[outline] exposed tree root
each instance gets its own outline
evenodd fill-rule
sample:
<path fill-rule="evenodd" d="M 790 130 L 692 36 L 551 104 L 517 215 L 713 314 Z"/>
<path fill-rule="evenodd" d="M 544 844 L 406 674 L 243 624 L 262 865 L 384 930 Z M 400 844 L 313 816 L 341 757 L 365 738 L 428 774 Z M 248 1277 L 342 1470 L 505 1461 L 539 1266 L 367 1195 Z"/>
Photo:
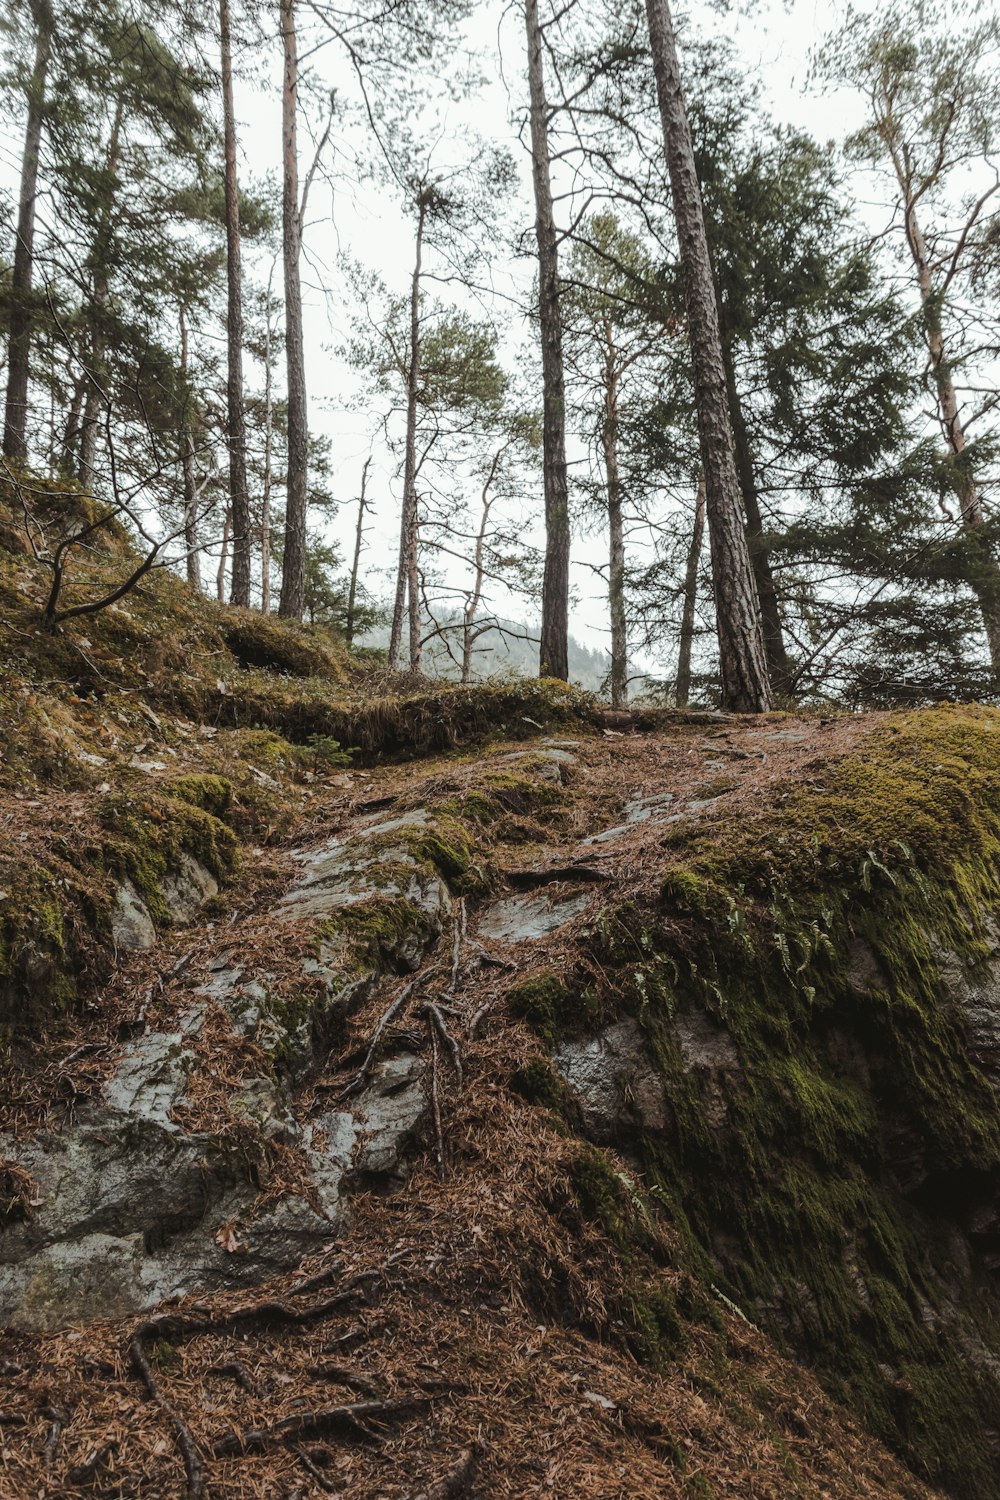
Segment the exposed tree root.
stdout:
<path fill-rule="evenodd" d="M 556 883 L 604 883 L 609 878 L 606 872 L 581 864 L 553 867 L 543 870 L 505 871 L 505 879 L 515 890 L 529 890 Z"/>
<path fill-rule="evenodd" d="M 334 1494 L 339 1491 L 340 1486 L 329 1478 L 309 1454 L 305 1448 L 300 1445 L 293 1445 L 293 1451 L 299 1459 L 306 1471 L 324 1492 Z"/>
<path fill-rule="evenodd" d="M 366 1378 L 353 1371 L 347 1366 L 331 1363 L 309 1365 L 307 1372 L 312 1378 L 342 1385 L 372 1399 L 379 1399 L 380 1393 L 375 1385 Z"/>
<path fill-rule="evenodd" d="M 414 1500 L 459 1500 L 468 1495 L 476 1476 L 483 1452 L 481 1444 L 474 1444 L 459 1454 L 457 1459 L 446 1475 L 429 1489 L 418 1494 Z"/>
<path fill-rule="evenodd" d="M 407 984 L 383 1012 L 376 1025 L 370 1041 L 369 1047 L 361 1066 L 338 1094 L 338 1100 L 345 1100 L 361 1090 L 367 1081 L 374 1063 L 379 1042 L 387 1028 L 396 1017 L 403 1013 L 412 996 L 427 983 L 434 971 L 433 969 L 425 973 L 417 976 Z"/>
<path fill-rule="evenodd" d="M 60 1436 L 69 1419 L 68 1415 L 63 1409 L 55 1407 L 46 1407 L 42 1414 L 47 1417 L 51 1423 L 44 1446 L 44 1460 L 47 1468 L 53 1467 L 55 1460 Z"/>
<path fill-rule="evenodd" d="M 65 1482 L 74 1486 L 82 1486 L 91 1482 L 101 1467 L 117 1452 L 119 1445 L 118 1440 L 109 1440 L 91 1452 L 85 1460 L 72 1466 L 67 1473 Z"/>
<path fill-rule="evenodd" d="M 379 1443 L 382 1437 L 367 1424 L 373 1419 L 387 1420 L 412 1412 L 426 1403 L 426 1398 L 409 1397 L 390 1400 L 368 1400 L 316 1411 L 297 1413 L 268 1425 L 226 1435 L 215 1440 L 211 1450 L 214 1457 L 232 1457 L 260 1451 L 273 1443 L 289 1443 L 330 1434 L 358 1438 L 365 1441 Z"/>
<path fill-rule="evenodd" d="M 149 1395 L 166 1417 L 172 1428 L 183 1459 L 187 1480 L 187 1500 L 201 1500 L 205 1490 L 204 1466 L 196 1444 L 189 1428 L 163 1396 L 144 1347 L 144 1340 L 158 1320 L 152 1320 L 135 1331 L 130 1342 L 130 1354 L 133 1367 L 140 1377 Z"/>

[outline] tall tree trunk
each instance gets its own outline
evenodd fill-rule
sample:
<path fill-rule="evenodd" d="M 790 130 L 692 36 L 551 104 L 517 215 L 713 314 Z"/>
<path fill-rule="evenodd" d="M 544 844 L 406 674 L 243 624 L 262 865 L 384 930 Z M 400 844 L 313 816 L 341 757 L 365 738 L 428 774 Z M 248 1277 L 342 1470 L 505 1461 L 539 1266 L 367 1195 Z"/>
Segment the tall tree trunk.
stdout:
<path fill-rule="evenodd" d="M 606 479 L 609 528 L 609 601 L 611 648 L 610 692 L 612 709 L 627 708 L 628 694 L 627 630 L 625 606 L 625 556 L 622 493 L 618 455 L 618 434 L 619 430 L 617 350 L 614 345 L 610 320 L 605 320 L 604 417 L 601 436 Z"/>
<path fill-rule="evenodd" d="M 221 604 L 225 601 L 226 587 L 226 573 L 229 555 L 232 523 L 232 513 L 231 506 L 227 505 L 225 510 L 216 582 L 217 597 Z"/>
<path fill-rule="evenodd" d="M 943 329 L 940 297 L 935 287 L 928 248 L 906 185 L 901 183 L 907 193 L 906 216 L 907 239 L 916 270 L 928 347 L 934 380 L 941 424 L 954 471 L 954 484 L 962 520 L 972 551 L 969 582 L 977 598 L 987 638 L 993 671 L 1000 671 L 1000 569 L 988 539 L 984 534 L 985 517 L 976 477 L 966 457 L 966 439 Z"/>
<path fill-rule="evenodd" d="M 426 190 L 419 195 L 414 265 L 411 281 L 409 358 L 407 376 L 407 405 L 403 497 L 401 521 L 399 567 L 391 630 L 388 662 L 390 670 L 397 670 L 401 645 L 404 608 L 408 600 L 410 664 L 411 671 L 419 670 L 421 656 L 419 582 L 417 563 L 418 525 L 416 487 L 416 444 L 421 352 L 420 303 L 423 247 L 428 203 Z"/>
<path fill-rule="evenodd" d="M 760 607 L 766 659 L 773 694 L 777 696 L 788 692 L 793 674 L 784 643 L 781 615 L 764 532 L 755 467 L 741 401 L 736 383 L 731 353 L 723 344 L 729 406 L 733 435 L 736 466 L 746 516 L 748 545 Z"/>
<path fill-rule="evenodd" d="M 18 462 L 27 460 L 27 412 L 31 359 L 32 309 L 31 305 L 34 267 L 34 231 L 40 149 L 45 109 L 45 93 L 54 22 L 49 0 L 31 0 L 31 10 L 36 29 L 35 59 L 28 91 L 28 109 L 22 162 L 17 225 L 10 290 L 11 306 L 9 325 L 8 366 L 3 444 L 3 455 Z"/>
<path fill-rule="evenodd" d="M 703 471 L 699 474 L 693 530 L 686 563 L 682 615 L 679 637 L 678 660 L 675 691 L 675 701 L 678 708 L 687 707 L 690 698 L 691 664 L 697 597 L 697 586 L 705 519 L 705 481 Z"/>
<path fill-rule="evenodd" d="M 273 450 L 273 400 L 272 335 L 270 316 L 270 280 L 265 341 L 265 412 L 261 520 L 261 610 L 266 616 L 271 610 L 271 505 Z"/>
<path fill-rule="evenodd" d="M 105 315 L 110 301 L 108 270 L 110 242 L 116 211 L 114 186 L 120 160 L 121 134 L 124 121 L 124 103 L 119 99 L 113 118 L 108 147 L 106 166 L 110 187 L 107 201 L 98 226 L 94 247 L 94 281 L 90 351 L 87 392 L 81 429 L 78 479 L 84 487 L 92 485 L 96 476 L 96 459 L 98 424 L 102 402 L 108 393 L 102 391 L 106 345 Z"/>
<path fill-rule="evenodd" d="M 540 675 L 568 679 L 568 612 L 570 537 L 567 468 L 565 446 L 565 390 L 557 240 L 552 197 L 548 130 L 549 112 L 546 97 L 538 0 L 525 0 L 533 176 L 539 268 L 539 316 L 543 377 L 543 457 L 546 536 L 540 648 Z"/>
<path fill-rule="evenodd" d="M 246 464 L 246 435 L 243 370 L 243 318 L 240 227 L 229 0 L 219 0 L 219 14 L 224 130 L 224 193 L 227 254 L 227 354 L 228 358 L 227 405 L 230 504 L 232 513 L 232 569 L 230 599 L 233 604 L 249 607 L 251 580 L 251 526 Z"/>
<path fill-rule="evenodd" d="M 765 712 L 772 705 L 758 600 L 745 530 L 730 420 L 717 303 L 690 130 L 683 96 L 675 38 L 667 0 L 646 0 L 652 54 L 684 277 L 688 328 L 705 484 L 724 707 L 737 712 Z"/>
<path fill-rule="evenodd" d="M 305 600 L 306 530 L 308 495 L 308 432 L 300 271 L 301 217 L 299 202 L 297 144 L 297 101 L 298 69 L 295 0 L 281 0 L 281 24 L 284 52 L 283 115 L 283 198 L 282 202 L 283 254 L 286 323 L 288 463 L 288 474 L 282 578 L 279 612 L 284 617 L 302 619 Z"/>
<path fill-rule="evenodd" d="M 364 463 L 362 470 L 357 522 L 345 622 L 345 634 L 348 647 L 352 646 L 355 630 L 356 607 L 360 562 L 363 540 L 366 499 L 367 477 L 372 460 L 370 455 Z"/>
<path fill-rule="evenodd" d="M 65 424 L 60 469 L 63 474 L 68 475 L 73 472 L 74 454 L 80 433 L 81 415 L 87 381 L 86 373 L 81 372 L 74 381 L 73 392 Z"/>
<path fill-rule="evenodd" d="M 183 427 L 181 436 L 182 450 L 183 513 L 187 580 L 196 589 L 201 590 L 200 554 L 198 550 L 197 523 L 197 511 L 198 497 L 195 468 L 195 445 L 189 418 L 188 397 L 186 393 Z M 182 382 L 186 387 L 189 368 L 189 346 L 186 311 L 182 303 L 179 310 L 180 348 L 180 367 Z"/>

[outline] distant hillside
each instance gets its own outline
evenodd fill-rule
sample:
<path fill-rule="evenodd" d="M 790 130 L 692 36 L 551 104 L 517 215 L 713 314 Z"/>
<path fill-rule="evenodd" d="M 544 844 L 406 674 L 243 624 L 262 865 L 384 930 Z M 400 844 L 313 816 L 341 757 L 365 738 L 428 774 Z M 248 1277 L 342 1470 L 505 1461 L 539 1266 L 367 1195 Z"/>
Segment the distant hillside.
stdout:
<path fill-rule="evenodd" d="M 538 669 L 538 647 L 537 626 L 505 619 L 479 637 L 474 655 L 476 680 L 499 675 L 535 676 Z M 605 685 L 609 669 L 608 652 L 603 646 L 589 647 L 570 635 L 569 642 L 569 674 L 571 682 L 589 691 L 600 692 Z M 439 640 L 429 644 L 425 654 L 425 667 L 430 674 L 445 677 L 458 677 L 461 651 L 461 638 L 458 614 L 442 619 L 443 628 L 453 624 L 457 627 L 447 635 L 453 656 L 444 641 Z M 364 644 L 384 648 L 388 646 L 388 626 L 379 626 L 365 637 Z"/>

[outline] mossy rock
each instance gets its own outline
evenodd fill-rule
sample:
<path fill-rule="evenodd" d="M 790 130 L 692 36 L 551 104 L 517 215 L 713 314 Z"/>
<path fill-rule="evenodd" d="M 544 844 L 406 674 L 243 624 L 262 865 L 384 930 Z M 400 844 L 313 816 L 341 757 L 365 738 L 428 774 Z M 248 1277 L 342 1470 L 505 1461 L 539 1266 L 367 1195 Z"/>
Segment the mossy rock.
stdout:
<path fill-rule="evenodd" d="M 325 632 L 291 621 L 253 611 L 230 609 L 221 614 L 220 631 L 227 646 L 241 666 L 299 677 L 318 677 L 339 683 L 346 681 L 343 652 Z"/>
<path fill-rule="evenodd" d="M 1000 714 L 986 709 L 947 707 L 888 719 L 849 753 L 810 768 L 809 783 L 778 788 L 757 818 L 694 825 L 672 836 L 658 903 L 606 909 L 593 936 L 603 1004 L 637 1016 L 664 1084 L 670 1125 L 641 1144 L 645 1177 L 687 1239 L 693 1263 L 710 1258 L 724 1291 L 793 1353 L 811 1363 L 828 1387 L 926 1478 L 969 1500 L 997 1500 L 1000 1478 L 985 1435 L 996 1428 L 1000 1381 L 966 1351 L 982 1343 L 1000 1360 L 1000 1300 L 982 1268 L 958 1272 L 945 1245 L 961 1227 L 960 1197 L 1000 1178 L 1000 1096 L 970 1052 L 966 1021 L 942 980 L 941 953 L 975 965 L 992 950 L 990 919 L 1000 908 Z M 737 1063 L 721 1084 L 711 1070 L 688 1065 L 678 1042 L 690 1016 L 700 1016 L 726 1036 Z M 613 1236 L 621 1233 L 615 1198 L 603 1178 L 586 1189 Z M 862 980 L 855 969 L 859 947 L 872 956 Z"/>

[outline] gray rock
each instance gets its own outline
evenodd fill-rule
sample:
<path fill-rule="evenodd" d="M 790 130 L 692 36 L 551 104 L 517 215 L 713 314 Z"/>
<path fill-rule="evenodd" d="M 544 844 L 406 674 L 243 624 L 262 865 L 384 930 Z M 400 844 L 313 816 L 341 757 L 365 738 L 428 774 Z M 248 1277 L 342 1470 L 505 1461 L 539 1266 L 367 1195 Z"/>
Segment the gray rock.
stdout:
<path fill-rule="evenodd" d="M 172 920 L 180 924 L 190 922 L 197 914 L 204 902 L 217 894 L 219 889 L 218 881 L 203 865 L 186 852 L 181 852 L 177 868 L 164 877 L 161 883 L 161 893 Z"/>
<path fill-rule="evenodd" d="M 360 1136 L 355 1151 L 355 1168 L 368 1173 L 385 1174 L 395 1171 L 403 1153 L 423 1125 L 428 1112 L 428 1095 L 424 1081 L 425 1065 L 421 1059 L 408 1052 L 384 1061 L 374 1069 L 370 1083 L 358 1097 L 354 1109 Z"/>
<path fill-rule="evenodd" d="M 518 897 L 497 902 L 487 912 L 480 922 L 478 930 L 480 937 L 512 943 L 537 940 L 562 927 L 586 910 L 592 897 L 585 892 L 553 898 L 543 894 Z"/>
<path fill-rule="evenodd" d="M 671 792 L 663 792 L 637 799 L 628 803 L 625 809 L 627 822 L 631 824 L 646 821 L 652 819 L 657 821 L 659 816 L 675 799 L 675 794 Z"/>
<path fill-rule="evenodd" d="M 146 950 L 154 946 L 157 940 L 156 930 L 150 912 L 131 882 L 126 880 L 118 890 L 112 912 L 112 939 L 117 950 L 129 952 Z"/>
<path fill-rule="evenodd" d="M 185 1036 L 196 1035 L 201 1023 L 201 1011 L 189 1013 L 187 1028 L 169 1033 L 149 1033 L 131 1044 L 131 1049 L 104 1087 L 102 1097 L 109 1108 L 123 1116 L 141 1119 L 155 1124 L 170 1132 L 178 1129 L 169 1117 L 169 1112 L 185 1092 L 195 1054 L 184 1046 Z"/>
<path fill-rule="evenodd" d="M 613 1141 L 621 1132 L 637 1129 L 663 1130 L 668 1124 L 662 1082 L 647 1054 L 644 1035 L 634 1018 L 627 1018 L 607 1028 L 594 1038 L 566 1043 L 558 1048 L 553 1055 L 554 1065 L 579 1102 L 587 1134 L 599 1142 Z"/>

